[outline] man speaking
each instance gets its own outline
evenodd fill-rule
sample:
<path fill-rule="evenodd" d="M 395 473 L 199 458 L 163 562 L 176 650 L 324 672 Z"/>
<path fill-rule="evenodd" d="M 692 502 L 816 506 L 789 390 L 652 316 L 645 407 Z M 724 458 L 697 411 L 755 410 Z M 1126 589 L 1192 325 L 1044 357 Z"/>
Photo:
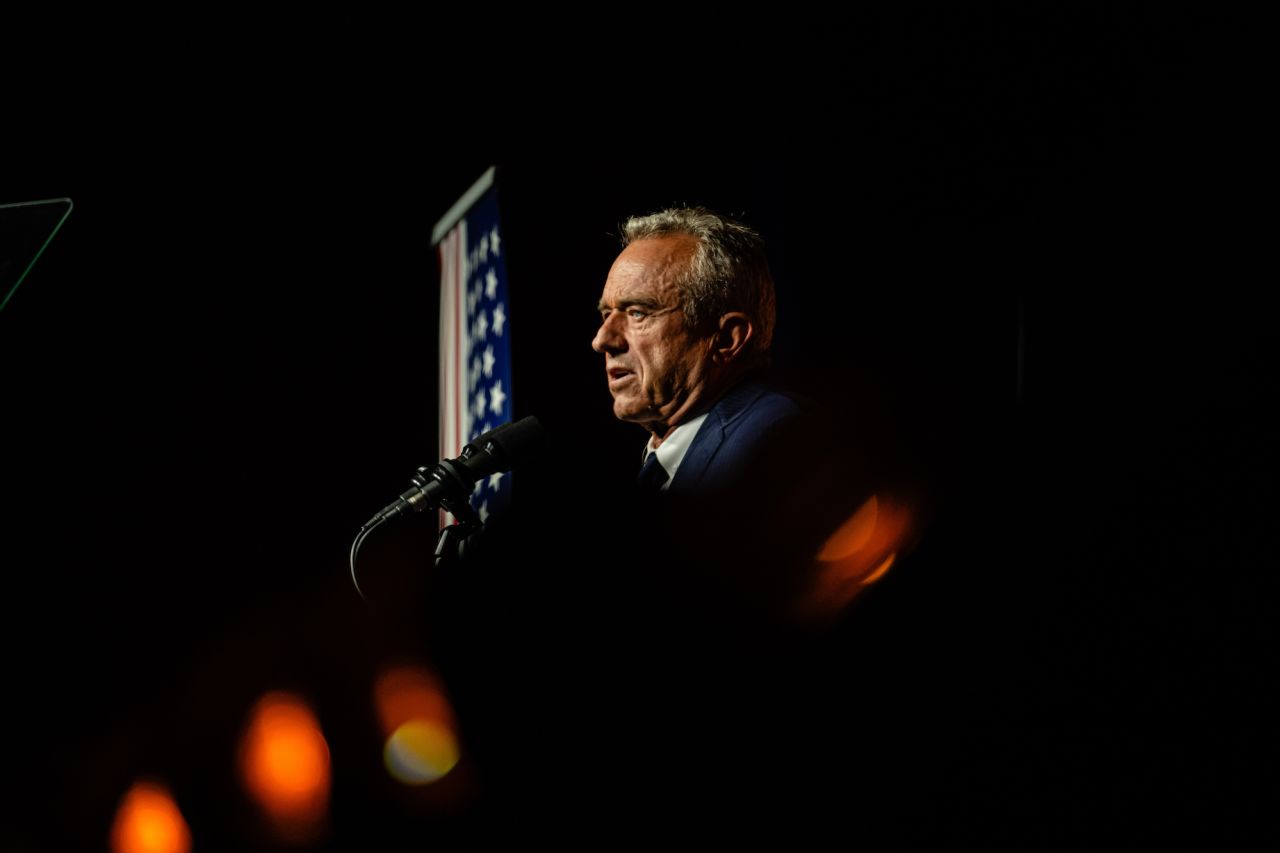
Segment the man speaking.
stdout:
<path fill-rule="evenodd" d="M 641 425 L 650 432 L 640 482 L 641 488 L 683 494 L 701 493 L 730 486 L 779 426 L 800 413 L 795 401 L 759 382 L 757 371 L 767 365 L 776 316 L 774 284 L 759 234 L 746 226 L 701 208 L 675 208 L 628 220 L 622 229 L 625 247 L 611 267 L 598 305 L 602 320 L 591 346 L 604 357 L 615 417 Z"/>
<path fill-rule="evenodd" d="M 772 385 L 766 371 L 776 318 L 775 290 L 761 237 L 752 228 L 703 208 L 674 208 L 627 220 L 622 229 L 624 247 L 609 270 L 598 306 L 601 322 L 591 347 L 602 355 L 615 417 L 644 427 L 650 433 L 637 481 L 641 497 L 628 545 L 664 608 L 685 607 L 689 624 L 704 626 L 720 622 L 715 615 L 750 626 L 786 619 L 811 579 L 811 568 L 823 534 L 832 528 L 831 474 L 839 469 L 827 421 Z"/>

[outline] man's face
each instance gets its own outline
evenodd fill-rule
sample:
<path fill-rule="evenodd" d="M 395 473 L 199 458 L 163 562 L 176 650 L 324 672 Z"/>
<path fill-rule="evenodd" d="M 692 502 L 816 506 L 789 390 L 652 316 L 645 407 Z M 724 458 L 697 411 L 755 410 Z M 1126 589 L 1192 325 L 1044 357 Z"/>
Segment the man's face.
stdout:
<path fill-rule="evenodd" d="M 669 425 L 681 418 L 707 389 L 709 339 L 693 336 L 686 327 L 677 280 L 696 248 L 695 238 L 685 235 L 670 235 L 639 240 L 626 247 L 611 266 L 599 305 L 602 321 L 591 347 L 603 355 L 617 419 L 645 424 L 656 422 Z"/>

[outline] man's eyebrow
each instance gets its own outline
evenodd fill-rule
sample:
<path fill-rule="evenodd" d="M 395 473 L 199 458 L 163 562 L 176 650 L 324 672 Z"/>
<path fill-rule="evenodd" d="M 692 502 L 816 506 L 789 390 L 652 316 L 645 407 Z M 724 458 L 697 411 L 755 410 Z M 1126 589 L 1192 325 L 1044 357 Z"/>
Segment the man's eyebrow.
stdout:
<path fill-rule="evenodd" d="M 653 310 L 660 309 L 662 306 L 660 302 L 648 297 L 629 297 L 621 300 L 618 306 L 619 308 L 634 307 L 638 307 Z M 601 312 L 610 309 L 614 307 L 601 298 L 597 305 L 597 310 Z"/>

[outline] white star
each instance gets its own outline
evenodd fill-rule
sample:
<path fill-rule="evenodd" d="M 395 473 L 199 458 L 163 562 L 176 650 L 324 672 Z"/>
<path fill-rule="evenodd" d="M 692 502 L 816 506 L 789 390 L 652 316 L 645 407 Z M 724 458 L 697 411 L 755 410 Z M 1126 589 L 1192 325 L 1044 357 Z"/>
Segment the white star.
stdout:
<path fill-rule="evenodd" d="M 467 314 L 474 314 L 479 296 L 479 290 L 478 288 L 474 290 L 468 289 L 467 296 Z"/>
<path fill-rule="evenodd" d="M 485 412 L 485 392 L 483 388 L 478 390 L 475 400 L 475 410 L 477 419 L 482 418 Z"/>
<path fill-rule="evenodd" d="M 481 479 L 476 482 L 473 489 L 473 496 L 479 496 L 481 492 L 483 484 L 483 480 Z"/>
<path fill-rule="evenodd" d="M 503 406 L 506 400 L 506 396 L 502 389 L 502 384 L 500 378 L 494 384 L 490 391 L 490 410 L 496 415 L 501 415 L 503 411 Z"/>
<path fill-rule="evenodd" d="M 497 225 L 495 224 L 492 229 L 490 236 L 491 250 L 496 257 L 499 253 L 499 234 Z"/>
<path fill-rule="evenodd" d="M 476 331 L 476 340 L 485 340 L 489 328 L 489 324 L 487 312 L 481 310 L 478 315 Z"/>
<path fill-rule="evenodd" d="M 493 328 L 496 335 L 501 336 L 503 332 L 503 328 L 505 324 L 505 311 L 501 302 L 494 308 L 493 315 Z"/>
<path fill-rule="evenodd" d="M 482 502 L 478 510 L 478 514 L 482 522 L 487 521 L 489 514 L 487 502 Z"/>
<path fill-rule="evenodd" d="M 485 292 L 488 298 L 492 299 L 496 298 L 496 292 L 498 284 L 498 278 L 494 269 L 490 268 L 486 275 L 486 281 Z"/>
<path fill-rule="evenodd" d="M 479 258 L 481 262 L 487 261 L 488 249 L 488 235 L 481 235 L 478 245 Z"/>
<path fill-rule="evenodd" d="M 473 357 L 471 365 L 470 382 L 472 386 L 476 385 L 482 368 L 480 355 L 478 354 Z"/>
<path fill-rule="evenodd" d="M 501 479 L 504 475 L 504 472 L 497 472 L 489 476 L 489 487 L 494 490 L 498 490 Z"/>
<path fill-rule="evenodd" d="M 486 378 L 492 378 L 493 368 L 496 360 L 494 356 L 494 351 L 492 345 L 487 345 L 483 354 L 483 373 Z"/>

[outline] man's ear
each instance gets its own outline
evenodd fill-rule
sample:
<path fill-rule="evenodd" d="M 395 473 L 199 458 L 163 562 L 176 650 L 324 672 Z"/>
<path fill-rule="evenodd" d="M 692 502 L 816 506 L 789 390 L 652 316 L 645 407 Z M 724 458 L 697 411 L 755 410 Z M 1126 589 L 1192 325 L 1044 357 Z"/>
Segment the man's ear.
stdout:
<path fill-rule="evenodd" d="M 730 312 L 720 316 L 719 325 L 713 341 L 712 357 L 717 363 L 728 365 L 741 355 L 754 333 L 754 326 L 749 316 L 741 312 Z"/>

